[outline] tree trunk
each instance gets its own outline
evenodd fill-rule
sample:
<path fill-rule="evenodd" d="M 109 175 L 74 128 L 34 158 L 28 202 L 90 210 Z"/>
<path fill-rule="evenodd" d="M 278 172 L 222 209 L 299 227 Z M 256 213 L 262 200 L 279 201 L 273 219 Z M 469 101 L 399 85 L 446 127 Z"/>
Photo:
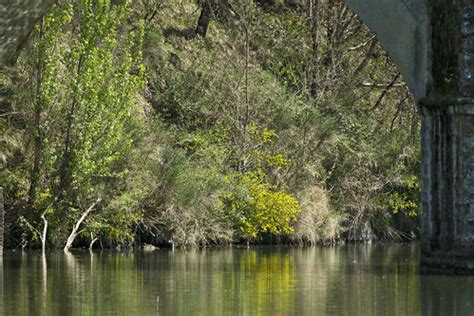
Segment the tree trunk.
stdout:
<path fill-rule="evenodd" d="M 245 31 L 245 110 L 242 122 L 243 137 L 244 145 L 245 147 L 245 142 L 249 123 L 250 119 L 249 114 L 250 109 L 249 90 L 249 76 L 250 54 L 250 28 L 252 21 L 252 12 L 251 3 L 247 0 L 246 0 L 245 5 L 245 14 L 244 12 L 245 19 L 244 23 Z M 244 168 L 245 171 L 245 165 Z"/>
<path fill-rule="evenodd" d="M 204 38 L 206 35 L 210 21 L 212 8 L 210 0 L 205 0 L 203 3 L 200 16 L 199 17 L 197 25 L 195 32 L 195 34 L 200 36 Z"/>
<path fill-rule="evenodd" d="M 334 25 L 334 17 L 333 19 L 334 11 L 334 0 L 328 0 L 327 3 L 326 29 L 327 44 L 328 48 L 326 52 L 326 55 L 323 62 L 328 68 L 332 68 L 333 62 L 333 53 Z"/>
<path fill-rule="evenodd" d="M 42 248 L 42 252 L 44 253 L 46 249 L 46 242 L 48 226 L 48 222 L 45 216 L 46 214 L 46 209 L 45 212 L 41 215 L 41 219 L 42 219 L 44 224 L 43 228 L 42 237 L 41 235 Z"/>
<path fill-rule="evenodd" d="M 30 178 L 30 185 L 28 195 L 29 200 L 29 204 L 32 205 L 36 199 L 36 188 L 38 183 L 40 170 L 41 154 L 42 149 L 41 128 L 41 124 L 40 119 L 41 113 L 41 109 L 37 108 L 35 111 L 35 129 L 34 152 L 33 165 Z"/>
<path fill-rule="evenodd" d="M 31 171 L 30 180 L 30 185 L 28 194 L 29 204 L 32 205 L 36 199 L 36 189 L 39 179 L 42 147 L 43 139 L 42 141 L 41 120 L 41 116 L 43 105 L 41 94 L 42 83 L 43 63 L 43 58 L 44 58 L 42 50 L 40 49 L 37 54 L 36 73 L 36 91 L 34 108 L 35 114 L 35 119 L 34 124 L 35 128 L 34 143 L 34 151 L 33 166 Z M 43 38 L 43 28 L 44 18 L 39 25 L 39 37 L 41 41 Z"/>
<path fill-rule="evenodd" d="M 316 97 L 318 89 L 317 76 L 319 60 L 318 57 L 318 10 L 319 0 L 310 0 L 309 5 L 309 17 L 310 29 L 312 41 L 312 56 L 310 74 L 310 92 L 312 97 Z"/>
<path fill-rule="evenodd" d="M 98 239 L 97 237 L 93 237 L 93 235 L 91 232 L 91 241 L 89 245 L 89 249 L 91 249 L 92 251 L 93 247 L 93 246 Z"/>
<path fill-rule="evenodd" d="M 0 256 L 4 255 L 3 254 L 4 236 L 4 204 L 3 193 L 3 189 L 4 188 L 0 187 Z"/>
<path fill-rule="evenodd" d="M 82 223 L 89 214 L 94 208 L 101 200 L 101 198 L 98 198 L 82 215 L 79 220 L 78 220 L 74 226 L 72 231 L 67 240 L 67 242 L 64 248 L 65 252 L 69 251 L 75 239 L 79 233 L 79 228 Z"/>
<path fill-rule="evenodd" d="M 64 144 L 64 151 L 62 156 L 62 160 L 59 172 L 60 182 L 58 192 L 58 196 L 61 197 L 69 188 L 72 181 L 72 175 L 71 164 L 74 154 L 73 137 L 74 121 L 76 108 L 79 106 L 78 88 L 76 85 L 73 95 L 73 99 L 70 106 L 69 112 L 67 115 L 67 119 Z M 83 55 L 81 55 L 78 61 L 76 74 L 80 76 L 81 72 L 83 59 Z"/>

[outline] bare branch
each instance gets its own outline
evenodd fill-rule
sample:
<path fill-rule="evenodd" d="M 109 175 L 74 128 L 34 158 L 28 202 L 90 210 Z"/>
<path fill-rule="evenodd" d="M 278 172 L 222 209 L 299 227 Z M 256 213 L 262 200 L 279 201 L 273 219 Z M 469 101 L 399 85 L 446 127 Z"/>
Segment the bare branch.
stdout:
<path fill-rule="evenodd" d="M 69 250 L 78 234 L 79 234 L 78 231 L 80 226 L 85 219 L 89 214 L 101 200 L 100 196 L 82 215 L 79 220 L 78 220 L 74 226 L 72 231 L 68 238 L 67 242 L 64 248 L 65 253 Z"/>
<path fill-rule="evenodd" d="M 1 117 L 12 115 L 16 115 L 21 113 L 19 112 L 10 112 L 6 113 L 1 113 L 0 116 Z"/>
<path fill-rule="evenodd" d="M 375 104 L 372 108 L 372 111 L 376 109 L 381 103 L 383 99 L 388 92 L 394 85 L 400 76 L 400 73 L 397 73 L 397 74 L 391 82 L 386 87 L 382 92 Z"/>

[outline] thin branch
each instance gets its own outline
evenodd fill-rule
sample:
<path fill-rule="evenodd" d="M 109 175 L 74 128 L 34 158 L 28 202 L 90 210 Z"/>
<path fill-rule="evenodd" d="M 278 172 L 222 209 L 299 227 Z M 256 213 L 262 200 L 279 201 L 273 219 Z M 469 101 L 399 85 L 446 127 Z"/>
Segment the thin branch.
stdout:
<path fill-rule="evenodd" d="M 376 36 L 374 35 L 366 41 L 358 45 L 351 47 L 350 47 L 346 50 L 350 51 L 354 51 L 364 47 L 370 43 L 375 39 L 376 39 Z"/>
<path fill-rule="evenodd" d="M 367 82 L 359 84 L 361 87 L 378 88 L 385 88 L 391 83 L 372 83 Z M 395 83 L 390 87 L 406 87 L 406 84 L 404 83 Z"/>
<path fill-rule="evenodd" d="M 372 108 L 372 111 L 379 107 L 385 96 L 388 92 L 394 85 L 400 76 L 400 73 L 397 73 L 397 74 L 393 79 L 386 87 L 382 92 L 381 94 Z"/>
<path fill-rule="evenodd" d="M 16 115 L 22 113 L 20 112 L 6 112 L 8 113 L 4 113 L 0 114 L 0 118 L 1 117 L 12 115 Z"/>
<path fill-rule="evenodd" d="M 92 251 L 94 243 L 99 239 L 96 236 L 95 238 L 92 232 L 90 233 L 91 237 L 91 241 L 89 245 L 89 249 L 91 249 Z"/>
<path fill-rule="evenodd" d="M 408 99 L 408 95 L 407 95 L 400 101 L 398 106 L 397 109 L 396 113 L 391 122 L 390 131 L 392 131 L 394 127 L 395 122 L 402 110 L 404 104 L 406 99 Z"/>
<path fill-rule="evenodd" d="M 370 46 L 364 57 L 364 58 L 354 71 L 352 75 L 353 78 L 355 78 L 366 66 L 376 47 L 377 43 L 377 42 L 376 38 L 373 38 Z"/>

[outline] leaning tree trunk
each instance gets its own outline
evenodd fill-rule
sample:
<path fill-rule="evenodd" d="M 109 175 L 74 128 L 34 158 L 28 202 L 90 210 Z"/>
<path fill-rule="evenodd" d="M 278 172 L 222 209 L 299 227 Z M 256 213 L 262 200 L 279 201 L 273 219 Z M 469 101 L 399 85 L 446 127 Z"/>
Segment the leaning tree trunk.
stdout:
<path fill-rule="evenodd" d="M 3 189 L 4 188 L 0 187 L 0 256 L 3 255 L 4 234 L 4 204 L 3 193 Z"/>
<path fill-rule="evenodd" d="M 89 214 L 101 200 L 101 198 L 98 198 L 82 215 L 79 220 L 78 220 L 74 226 L 72 231 L 68 238 L 65 246 L 64 249 L 65 252 L 68 252 L 72 245 L 75 239 L 79 234 L 80 232 L 79 230 L 80 226 L 85 219 Z"/>
<path fill-rule="evenodd" d="M 196 35 L 198 35 L 202 37 L 205 37 L 207 32 L 210 21 L 212 7 L 211 9 L 211 4 L 210 0 L 205 0 L 202 6 L 201 13 L 198 20 L 196 29 L 195 31 Z"/>

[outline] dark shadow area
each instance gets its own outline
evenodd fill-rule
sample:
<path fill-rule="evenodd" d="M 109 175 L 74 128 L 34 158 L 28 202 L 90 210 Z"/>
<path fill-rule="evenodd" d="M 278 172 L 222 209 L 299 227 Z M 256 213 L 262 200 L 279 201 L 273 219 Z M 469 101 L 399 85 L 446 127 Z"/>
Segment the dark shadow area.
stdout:
<path fill-rule="evenodd" d="M 195 37 L 195 33 L 194 29 L 190 28 L 183 29 L 183 30 L 175 28 L 169 27 L 164 30 L 163 35 L 167 38 L 174 36 L 176 37 L 180 37 L 184 38 L 188 40 L 192 39 Z"/>

